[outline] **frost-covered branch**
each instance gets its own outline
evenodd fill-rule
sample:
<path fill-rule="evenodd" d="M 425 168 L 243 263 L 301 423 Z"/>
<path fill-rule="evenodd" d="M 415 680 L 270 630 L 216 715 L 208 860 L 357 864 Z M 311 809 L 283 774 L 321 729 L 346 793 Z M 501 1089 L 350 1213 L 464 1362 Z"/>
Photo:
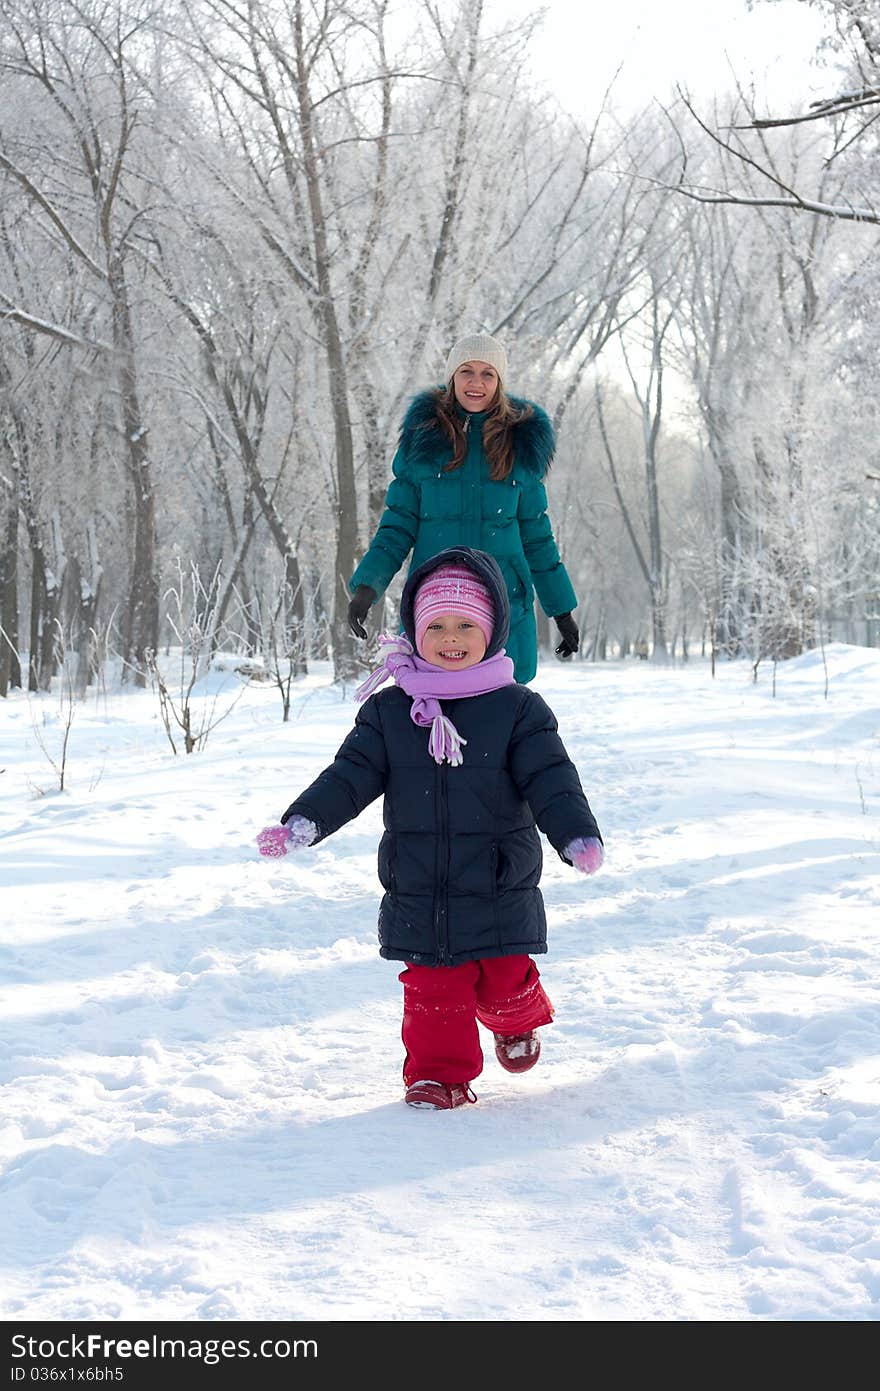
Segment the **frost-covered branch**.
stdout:
<path fill-rule="evenodd" d="M 810 111 L 796 116 L 776 118 L 767 117 L 763 118 L 756 117 L 748 123 L 731 126 L 734 130 L 763 129 L 791 126 L 826 119 L 868 106 L 872 106 L 880 103 L 880 87 L 874 87 L 828 99 L 812 102 Z"/>
<path fill-rule="evenodd" d="M 880 210 L 869 207 L 857 207 L 850 204 L 829 203 L 824 200 L 802 196 L 773 169 L 723 138 L 702 119 L 684 92 L 679 89 L 680 100 L 700 128 L 714 144 L 779 190 L 779 195 L 762 196 L 737 194 L 729 190 L 719 191 L 684 183 L 685 165 L 677 183 L 665 187 L 673 187 L 677 193 L 694 201 L 711 204 L 731 204 L 752 207 L 780 207 L 844 221 L 873 224 L 880 224 Z"/>
<path fill-rule="evenodd" d="M 108 280 L 107 272 L 101 267 L 81 244 L 70 229 L 62 216 L 26 173 L 18 168 L 9 158 L 0 151 L 0 169 L 4 170 L 22 186 L 32 201 L 44 211 L 58 231 L 69 248 L 101 281 Z"/>
<path fill-rule="evenodd" d="M 7 320 L 18 324 L 36 333 L 47 336 L 67 345 L 102 353 L 113 353 L 113 346 L 100 340 L 86 338 L 56 323 L 36 317 L 17 307 L 0 291 L 0 322 Z"/>

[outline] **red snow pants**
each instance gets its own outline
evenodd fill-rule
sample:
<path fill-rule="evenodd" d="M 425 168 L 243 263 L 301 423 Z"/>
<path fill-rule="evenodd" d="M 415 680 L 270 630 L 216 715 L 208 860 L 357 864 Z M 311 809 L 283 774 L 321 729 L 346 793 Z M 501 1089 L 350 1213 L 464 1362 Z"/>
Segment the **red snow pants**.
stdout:
<path fill-rule="evenodd" d="M 534 961 L 524 954 L 477 960 L 453 967 L 431 967 L 409 964 L 398 976 L 404 987 L 404 1007 L 401 1033 L 406 1052 L 403 1068 L 404 1086 L 427 1079 L 450 1083 L 469 1082 L 482 1073 L 483 1061 L 477 1021 L 494 1033 L 515 1034 L 526 1032 L 553 1021 L 553 1007 L 544 990 Z"/>

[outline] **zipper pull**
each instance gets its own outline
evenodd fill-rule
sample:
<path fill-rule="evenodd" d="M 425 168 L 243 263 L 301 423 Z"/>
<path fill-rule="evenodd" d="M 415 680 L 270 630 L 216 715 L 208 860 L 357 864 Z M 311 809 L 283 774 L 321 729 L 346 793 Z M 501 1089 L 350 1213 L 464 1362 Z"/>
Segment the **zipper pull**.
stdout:
<path fill-rule="evenodd" d="M 471 421 L 470 415 L 466 415 L 463 424 L 463 430 L 466 436 L 468 434 Z"/>

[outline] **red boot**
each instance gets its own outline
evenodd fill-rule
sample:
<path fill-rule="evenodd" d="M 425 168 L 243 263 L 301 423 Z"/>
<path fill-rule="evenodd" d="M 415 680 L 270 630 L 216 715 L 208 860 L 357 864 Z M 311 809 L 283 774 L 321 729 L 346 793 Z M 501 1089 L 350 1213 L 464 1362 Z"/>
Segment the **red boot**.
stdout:
<path fill-rule="evenodd" d="M 541 1044 L 537 1029 L 523 1033 L 511 1035 L 494 1034 L 495 1052 L 500 1065 L 506 1070 L 513 1073 L 525 1072 L 536 1064 L 540 1056 Z"/>
<path fill-rule="evenodd" d="M 477 1097 L 466 1083 L 446 1083 L 430 1080 L 422 1080 L 413 1083 L 407 1087 L 405 1097 L 406 1104 L 418 1108 L 439 1110 L 450 1109 L 469 1103 L 476 1103 Z"/>

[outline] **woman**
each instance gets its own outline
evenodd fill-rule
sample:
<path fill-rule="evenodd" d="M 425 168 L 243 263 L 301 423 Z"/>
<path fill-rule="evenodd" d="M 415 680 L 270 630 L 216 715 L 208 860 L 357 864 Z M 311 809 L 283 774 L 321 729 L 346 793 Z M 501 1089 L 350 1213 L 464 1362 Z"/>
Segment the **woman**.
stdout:
<path fill-rule="evenodd" d="M 447 357 L 444 386 L 419 392 L 412 400 L 403 420 L 384 511 L 374 538 L 350 580 L 349 624 L 356 635 L 365 639 L 364 618 L 412 550 L 409 572 L 449 546 L 464 546 L 487 551 L 499 564 L 510 599 L 511 621 L 506 650 L 513 661 L 515 680 L 524 684 L 536 674 L 537 646 L 533 601 L 535 592 L 546 614 L 554 618 L 562 638 L 555 653 L 567 659 L 578 649 L 579 634 L 571 613 L 578 604 L 569 577 L 561 561 L 547 513 L 547 499 L 543 481 L 554 452 L 553 426 L 540 406 L 506 394 L 507 358 L 504 347 L 489 334 L 474 334 L 458 339 Z"/>

